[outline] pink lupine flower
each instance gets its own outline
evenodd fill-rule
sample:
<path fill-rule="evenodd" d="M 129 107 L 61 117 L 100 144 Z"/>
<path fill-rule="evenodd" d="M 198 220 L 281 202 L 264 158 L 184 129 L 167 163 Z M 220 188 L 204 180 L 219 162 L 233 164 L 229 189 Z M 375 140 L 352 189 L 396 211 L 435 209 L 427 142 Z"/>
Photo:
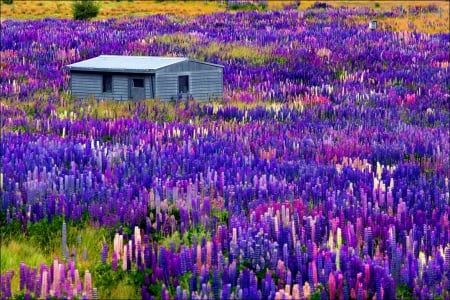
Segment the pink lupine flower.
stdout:
<path fill-rule="evenodd" d="M 86 270 L 84 280 L 84 290 L 83 294 L 88 298 L 86 299 L 92 299 L 92 278 L 90 273 L 89 270 Z"/>

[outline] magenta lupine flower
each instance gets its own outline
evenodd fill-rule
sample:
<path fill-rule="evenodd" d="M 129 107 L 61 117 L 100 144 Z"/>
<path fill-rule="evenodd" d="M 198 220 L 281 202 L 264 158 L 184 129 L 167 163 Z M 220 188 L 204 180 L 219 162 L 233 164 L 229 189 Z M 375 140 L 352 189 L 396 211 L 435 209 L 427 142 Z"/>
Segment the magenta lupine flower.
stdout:
<path fill-rule="evenodd" d="M 113 271 L 116 271 L 118 263 L 118 259 L 117 254 L 116 252 L 113 252 L 112 257 L 112 261 L 111 266 Z"/>

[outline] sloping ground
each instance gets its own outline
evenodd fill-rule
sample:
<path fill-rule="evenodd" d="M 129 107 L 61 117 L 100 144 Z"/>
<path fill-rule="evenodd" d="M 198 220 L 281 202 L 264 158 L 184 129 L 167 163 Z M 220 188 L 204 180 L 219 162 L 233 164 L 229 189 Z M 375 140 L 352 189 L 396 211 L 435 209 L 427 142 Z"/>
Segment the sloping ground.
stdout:
<path fill-rule="evenodd" d="M 171 14 L 181 16 L 196 16 L 204 14 L 209 14 L 215 12 L 225 11 L 226 6 L 214 1 L 209 2 L 189 1 L 129 1 L 125 0 L 119 1 L 97 1 L 100 5 L 100 11 L 98 19 L 111 18 L 117 18 L 127 16 L 143 16 L 151 14 Z M 60 18 L 72 18 L 72 1 L 16 1 L 11 5 L 1 5 L 1 19 L 11 18 L 22 19 L 39 19 L 47 17 Z"/>
<path fill-rule="evenodd" d="M 404 16 L 395 18 L 381 17 L 375 18 L 385 26 L 388 25 L 394 30 L 402 31 L 413 30 L 429 33 L 443 33 L 448 32 L 449 24 L 449 3 L 445 1 L 351 1 L 329 1 L 327 5 L 350 7 L 367 7 L 379 12 L 402 7 L 405 11 Z M 218 1 L 122 1 L 98 1 L 101 7 L 98 19 L 113 18 L 119 18 L 127 16 L 145 16 L 151 14 L 170 14 L 181 17 L 189 17 L 226 11 L 226 5 Z M 73 1 L 16 1 L 11 5 L 1 4 L 1 19 L 39 19 L 48 17 L 57 18 L 72 18 L 71 8 Z M 287 5 L 293 5 L 294 1 L 268 1 L 268 9 L 281 9 Z M 317 1 L 301 1 L 300 9 L 310 8 Z M 437 7 L 436 11 L 425 11 L 420 9 L 431 5 Z M 368 22 L 364 19 L 355 19 L 356 22 Z"/>

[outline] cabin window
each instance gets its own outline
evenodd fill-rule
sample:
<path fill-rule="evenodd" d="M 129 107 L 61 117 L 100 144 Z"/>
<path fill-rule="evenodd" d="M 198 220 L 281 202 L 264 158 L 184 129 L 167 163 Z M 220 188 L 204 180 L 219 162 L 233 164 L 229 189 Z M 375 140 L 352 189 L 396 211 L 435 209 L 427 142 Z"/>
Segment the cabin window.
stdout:
<path fill-rule="evenodd" d="M 103 75 L 102 82 L 102 89 L 103 93 L 111 93 L 112 91 L 112 75 Z"/>
<path fill-rule="evenodd" d="M 144 88 L 144 79 L 133 79 L 133 87 L 138 88 Z"/>
<path fill-rule="evenodd" d="M 187 75 L 183 75 L 178 77 L 178 81 L 179 93 L 188 93 L 189 91 L 189 77 Z"/>

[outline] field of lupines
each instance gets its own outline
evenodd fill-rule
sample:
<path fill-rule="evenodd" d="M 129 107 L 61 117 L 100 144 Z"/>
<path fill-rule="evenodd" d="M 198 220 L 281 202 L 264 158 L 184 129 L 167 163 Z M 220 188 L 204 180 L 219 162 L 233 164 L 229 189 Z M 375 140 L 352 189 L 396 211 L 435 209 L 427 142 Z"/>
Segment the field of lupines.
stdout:
<path fill-rule="evenodd" d="M 378 12 L 365 8 L 313 9 L 299 11 L 219 13 L 185 19 L 159 15 L 143 18 L 111 19 L 91 23 L 49 19 L 34 21 L 3 21 L 1 25 L 1 87 L 2 169 L 0 173 L 2 246 L 3 250 L 16 241 L 30 241 L 51 259 L 30 263 L 24 256 L 12 266 L 2 250 L 1 297 L 114 298 L 114 285 L 132 286 L 136 297 L 162 299 L 394 299 L 446 299 L 450 298 L 449 153 L 449 33 L 432 35 L 413 31 L 393 32 L 386 23 L 373 32 L 364 24 L 354 23 L 354 18 L 374 18 L 378 14 L 394 18 L 402 13 L 400 9 Z M 102 54 L 191 56 L 224 65 L 224 102 L 200 103 L 189 101 L 168 104 L 150 100 L 138 103 L 98 102 L 91 99 L 71 99 L 67 91 L 69 78 L 62 66 Z M 429 5 L 422 13 L 436 9 Z"/>

